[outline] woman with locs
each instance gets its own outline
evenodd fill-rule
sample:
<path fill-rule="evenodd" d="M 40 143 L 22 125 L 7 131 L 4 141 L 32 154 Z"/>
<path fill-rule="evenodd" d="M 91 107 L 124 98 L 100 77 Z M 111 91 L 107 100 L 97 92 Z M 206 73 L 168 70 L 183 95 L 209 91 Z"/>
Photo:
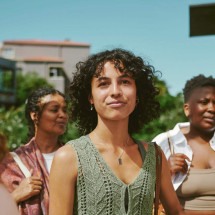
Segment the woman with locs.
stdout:
<path fill-rule="evenodd" d="M 121 49 L 113 49 L 104 51 L 89 57 L 85 62 L 81 62 L 77 64 L 77 71 L 74 75 L 74 78 L 70 85 L 71 113 L 72 120 L 77 122 L 78 127 L 83 136 L 77 139 L 69 141 L 66 145 L 59 149 L 54 158 L 50 176 L 50 215 L 57 215 L 61 214 L 68 215 L 85 215 L 105 214 L 126 215 L 124 214 L 152 215 L 156 175 L 155 152 L 155 148 L 154 144 L 136 140 L 131 136 L 136 132 L 144 125 L 158 116 L 159 108 L 159 104 L 155 101 L 155 97 L 158 93 L 157 89 L 154 85 L 154 70 L 152 66 L 148 65 L 139 57 L 135 56 L 132 52 Z M 183 215 L 184 213 L 178 201 L 171 182 L 169 169 L 164 155 L 162 153 L 161 200 L 168 214 Z"/>
<path fill-rule="evenodd" d="M 2 181 L 11 194 L 18 206 L 21 215 L 37 215 L 41 214 L 46 215 L 48 214 L 49 200 L 49 174 L 52 161 L 54 154 L 62 145 L 59 137 L 65 133 L 68 119 L 66 102 L 64 94 L 52 88 L 43 87 L 36 90 L 27 98 L 25 109 L 25 114 L 29 127 L 29 137 L 30 139 L 28 143 L 20 147 L 15 150 L 15 158 L 10 155 L 6 156 L 0 165 L 0 176 Z M 22 171 L 17 161 L 13 160 L 18 157 L 22 163 L 28 170 Z"/>

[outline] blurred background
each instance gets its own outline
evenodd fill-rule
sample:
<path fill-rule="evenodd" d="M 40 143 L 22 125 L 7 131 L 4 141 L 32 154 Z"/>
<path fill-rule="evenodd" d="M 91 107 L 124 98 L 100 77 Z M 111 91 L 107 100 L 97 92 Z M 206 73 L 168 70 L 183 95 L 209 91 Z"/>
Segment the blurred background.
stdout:
<path fill-rule="evenodd" d="M 183 103 L 182 90 L 186 81 L 197 74 L 214 75 L 215 67 L 214 55 L 215 45 L 215 1 L 197 0 L 168 0 L 164 1 L 154 0 L 113 0 L 105 1 L 93 0 L 89 1 L 83 0 L 39 0 L 35 1 L 19 0 L 1 1 L 0 24 L 1 28 L 0 39 L 0 131 L 6 135 L 11 150 L 25 143 L 27 129 L 24 117 L 24 103 L 29 93 L 39 86 L 50 85 L 67 94 L 67 89 L 77 62 L 86 59 L 89 55 L 106 49 L 119 48 L 127 49 L 140 56 L 159 71 L 156 83 L 160 90 L 159 100 L 162 108 L 162 113 L 160 117 L 144 127 L 136 136 L 141 139 L 149 141 L 157 134 L 173 127 L 176 122 L 185 121 L 182 107 Z M 69 122 L 68 131 L 64 137 L 64 141 L 75 138 L 79 135 L 75 127 L 75 122 Z"/>

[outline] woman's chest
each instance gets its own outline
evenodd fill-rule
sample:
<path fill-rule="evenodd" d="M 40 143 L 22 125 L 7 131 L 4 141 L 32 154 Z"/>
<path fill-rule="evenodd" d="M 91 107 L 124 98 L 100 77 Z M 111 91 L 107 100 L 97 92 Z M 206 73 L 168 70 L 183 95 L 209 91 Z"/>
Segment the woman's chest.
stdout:
<path fill-rule="evenodd" d="M 192 148 L 193 153 L 193 157 L 191 167 L 201 169 L 215 169 L 215 153 L 211 147 L 209 145 L 208 147 L 204 147 Z"/>

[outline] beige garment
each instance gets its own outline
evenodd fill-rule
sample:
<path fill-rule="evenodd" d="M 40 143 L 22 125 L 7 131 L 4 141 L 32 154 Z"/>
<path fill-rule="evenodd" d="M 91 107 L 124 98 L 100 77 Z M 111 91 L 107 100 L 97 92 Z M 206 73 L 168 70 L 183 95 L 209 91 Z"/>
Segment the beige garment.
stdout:
<path fill-rule="evenodd" d="M 0 215 L 18 215 L 19 213 L 18 214 L 18 209 L 16 205 L 11 196 L 11 195 L 1 183 L 0 185 Z"/>
<path fill-rule="evenodd" d="M 191 168 L 187 176 L 187 177 L 181 185 L 177 190 L 176 192 L 180 202 L 184 209 L 191 210 L 215 210 L 215 188 L 214 184 L 215 180 L 215 169 L 195 169 Z"/>

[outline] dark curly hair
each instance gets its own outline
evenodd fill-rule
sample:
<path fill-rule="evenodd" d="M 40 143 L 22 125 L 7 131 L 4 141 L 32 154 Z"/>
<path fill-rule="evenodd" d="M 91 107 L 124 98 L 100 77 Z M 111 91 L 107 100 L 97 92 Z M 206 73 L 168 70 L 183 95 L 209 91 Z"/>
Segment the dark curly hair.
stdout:
<path fill-rule="evenodd" d="M 160 111 L 160 106 L 155 97 L 159 94 L 159 90 L 155 87 L 154 83 L 155 79 L 155 72 L 154 67 L 145 63 L 141 57 L 135 56 L 132 52 L 125 50 L 117 48 L 118 49 L 108 50 L 92 55 L 84 62 L 80 62 L 75 65 L 77 70 L 73 77 L 73 80 L 70 85 L 69 90 L 69 94 L 71 101 L 71 119 L 76 122 L 78 128 L 81 134 L 87 134 L 95 128 L 97 124 L 97 114 L 95 110 L 90 110 L 91 105 L 89 101 L 89 97 L 91 94 L 91 82 L 93 77 L 99 77 L 105 63 L 109 62 L 113 63 L 118 70 L 122 72 L 126 73 L 132 77 L 135 81 L 137 89 L 137 97 L 139 101 L 136 106 L 135 110 L 131 114 L 129 120 L 129 127 L 128 129 L 130 134 L 136 132 L 144 126 L 147 123 L 156 118 L 159 117 Z"/>
<path fill-rule="evenodd" d="M 211 86 L 215 87 L 215 78 L 211 77 L 213 76 L 206 77 L 202 74 L 197 75 L 199 76 L 195 76 L 186 82 L 185 86 L 183 90 L 184 100 L 184 102 L 187 102 L 189 99 L 194 89 L 203 87 L 207 86 Z"/>
<path fill-rule="evenodd" d="M 41 106 L 40 103 L 41 98 L 42 98 L 47 95 L 54 95 L 58 94 L 64 98 L 66 101 L 65 95 L 59 91 L 53 88 L 47 87 L 41 87 L 31 93 L 26 101 L 25 110 L 25 115 L 28 125 L 28 138 L 31 139 L 35 134 L 35 124 L 33 120 L 31 118 L 30 113 L 34 112 L 35 113 L 37 114 L 38 120 L 40 119 L 43 109 L 44 106 Z"/>

